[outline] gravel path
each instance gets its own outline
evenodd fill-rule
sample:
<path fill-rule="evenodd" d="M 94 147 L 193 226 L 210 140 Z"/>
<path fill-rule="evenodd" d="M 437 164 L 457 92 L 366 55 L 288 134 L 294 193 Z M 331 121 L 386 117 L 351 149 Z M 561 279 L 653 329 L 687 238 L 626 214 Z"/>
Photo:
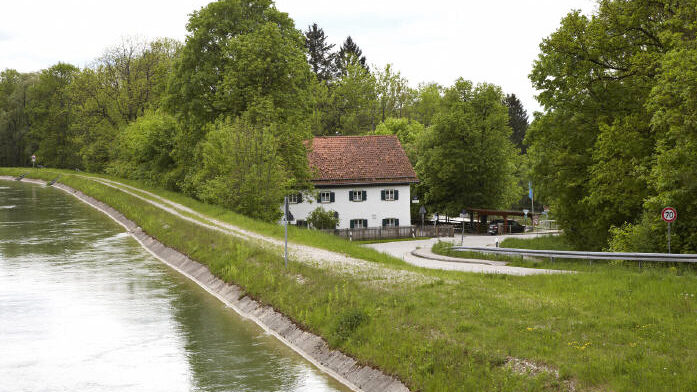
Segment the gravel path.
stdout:
<path fill-rule="evenodd" d="M 289 258 L 313 266 L 330 270 L 335 273 L 362 277 L 373 284 L 412 283 L 430 283 L 434 278 L 415 272 L 390 267 L 347 256 L 343 254 L 309 246 L 296 244 L 288 242 Z M 82 177 L 121 191 L 146 202 L 180 218 L 207 228 L 228 234 L 244 240 L 256 242 L 265 247 L 272 248 L 280 253 L 284 244 L 282 240 L 252 232 L 222 221 L 207 216 L 185 206 L 144 190 L 111 180 L 86 176 Z"/>

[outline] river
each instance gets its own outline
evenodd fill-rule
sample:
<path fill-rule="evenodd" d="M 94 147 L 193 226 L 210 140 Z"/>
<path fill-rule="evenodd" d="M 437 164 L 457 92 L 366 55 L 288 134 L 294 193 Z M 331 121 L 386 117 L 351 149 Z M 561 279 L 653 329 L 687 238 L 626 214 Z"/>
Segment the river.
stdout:
<path fill-rule="evenodd" d="M 143 249 L 118 225 L 104 215 L 61 191 L 32 184 L 0 181 L 0 391 L 347 391 L 345 387 L 323 373 L 250 321 L 243 319 L 198 286 L 162 264 Z"/>

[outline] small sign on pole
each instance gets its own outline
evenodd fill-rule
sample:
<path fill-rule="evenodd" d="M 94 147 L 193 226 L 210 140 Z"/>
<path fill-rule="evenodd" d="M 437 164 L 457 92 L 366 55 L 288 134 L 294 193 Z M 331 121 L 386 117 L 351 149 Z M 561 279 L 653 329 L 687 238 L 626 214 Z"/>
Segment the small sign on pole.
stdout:
<path fill-rule="evenodd" d="M 424 234 L 424 217 L 426 213 L 426 210 L 424 206 L 422 206 L 424 205 L 420 206 L 419 213 L 421 216 L 421 235 L 423 238 Z"/>
<path fill-rule="evenodd" d="M 675 208 L 671 207 L 665 207 L 661 213 L 661 217 L 667 224 L 667 236 L 668 252 L 670 255 L 671 251 L 670 239 L 671 233 L 671 223 L 677 219 L 677 212 Z"/>
<path fill-rule="evenodd" d="M 285 266 L 287 269 L 288 259 L 288 227 L 289 219 L 293 219 L 290 213 L 289 208 L 288 198 L 287 195 L 284 199 L 284 214 L 282 220 L 284 227 L 285 236 L 284 247 L 284 258 Z"/>
<path fill-rule="evenodd" d="M 37 159 L 35 154 L 34 153 L 31 157 L 32 163 L 32 167 L 35 167 L 36 159 Z"/>

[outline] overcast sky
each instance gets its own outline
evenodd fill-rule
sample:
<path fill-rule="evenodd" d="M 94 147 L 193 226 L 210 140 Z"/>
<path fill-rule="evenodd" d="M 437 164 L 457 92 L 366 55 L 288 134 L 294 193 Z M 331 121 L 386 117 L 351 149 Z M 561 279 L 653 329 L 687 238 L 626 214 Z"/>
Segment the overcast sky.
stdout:
<path fill-rule="evenodd" d="M 539 51 L 538 44 L 559 26 L 560 19 L 573 8 L 590 15 L 595 6 L 594 0 L 497 0 L 479 1 L 433 0 L 429 1 L 383 0 L 320 1 L 314 0 L 276 0 L 277 8 L 289 14 L 301 31 L 314 21 L 323 29 L 331 42 L 339 46 L 349 34 L 360 47 L 370 64 L 381 67 L 390 62 L 414 87 L 421 82 L 437 82 L 448 87 L 460 76 L 475 82 L 490 82 L 501 86 L 506 93 L 516 93 L 530 114 L 540 108 L 534 99 L 535 93 L 527 77 Z M 4 2 L 0 14 L 0 69 L 12 68 L 24 72 L 37 71 L 61 61 L 84 67 L 103 53 L 106 48 L 117 43 L 125 36 L 138 36 L 145 39 L 168 37 L 183 40 L 186 34 L 185 27 L 189 14 L 210 2 L 203 0 L 124 0 L 117 2 L 85 0 L 25 0 Z"/>

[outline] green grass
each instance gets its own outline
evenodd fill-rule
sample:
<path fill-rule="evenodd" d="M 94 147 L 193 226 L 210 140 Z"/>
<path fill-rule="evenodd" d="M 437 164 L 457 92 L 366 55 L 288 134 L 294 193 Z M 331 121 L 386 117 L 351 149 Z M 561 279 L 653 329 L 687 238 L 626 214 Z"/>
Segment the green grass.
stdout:
<path fill-rule="evenodd" d="M 66 174 L 61 181 L 113 206 L 164 243 L 209 266 L 213 273 L 244 288 L 247 294 L 283 312 L 305 328 L 324 337 L 331 346 L 397 376 L 414 391 L 555 391 L 564 389 L 564 380 L 574 381 L 577 390 L 650 391 L 672 391 L 697 390 L 697 321 L 697 272 L 674 268 L 645 268 L 641 270 L 606 264 L 597 266 L 593 272 L 522 277 L 423 270 L 388 261 L 373 261 L 423 274 L 423 283 L 383 280 L 364 274 L 347 275 L 294 262 L 285 270 L 280 253 L 199 226 L 168 214 L 134 197 L 91 181 Z M 503 365 L 509 356 L 547 365 L 560 371 L 562 382 L 549 375 L 516 374 Z M 37 171 L 32 177 L 53 178 L 49 171 Z M 6 169 L 0 169 L 0 174 L 11 173 Z M 266 228 L 266 224 L 250 222 Z"/>
<path fill-rule="evenodd" d="M 535 250 L 574 250 L 564 235 L 543 235 L 531 238 L 518 238 L 510 237 L 506 238 L 500 243 L 500 247 L 507 248 L 532 249 Z"/>

